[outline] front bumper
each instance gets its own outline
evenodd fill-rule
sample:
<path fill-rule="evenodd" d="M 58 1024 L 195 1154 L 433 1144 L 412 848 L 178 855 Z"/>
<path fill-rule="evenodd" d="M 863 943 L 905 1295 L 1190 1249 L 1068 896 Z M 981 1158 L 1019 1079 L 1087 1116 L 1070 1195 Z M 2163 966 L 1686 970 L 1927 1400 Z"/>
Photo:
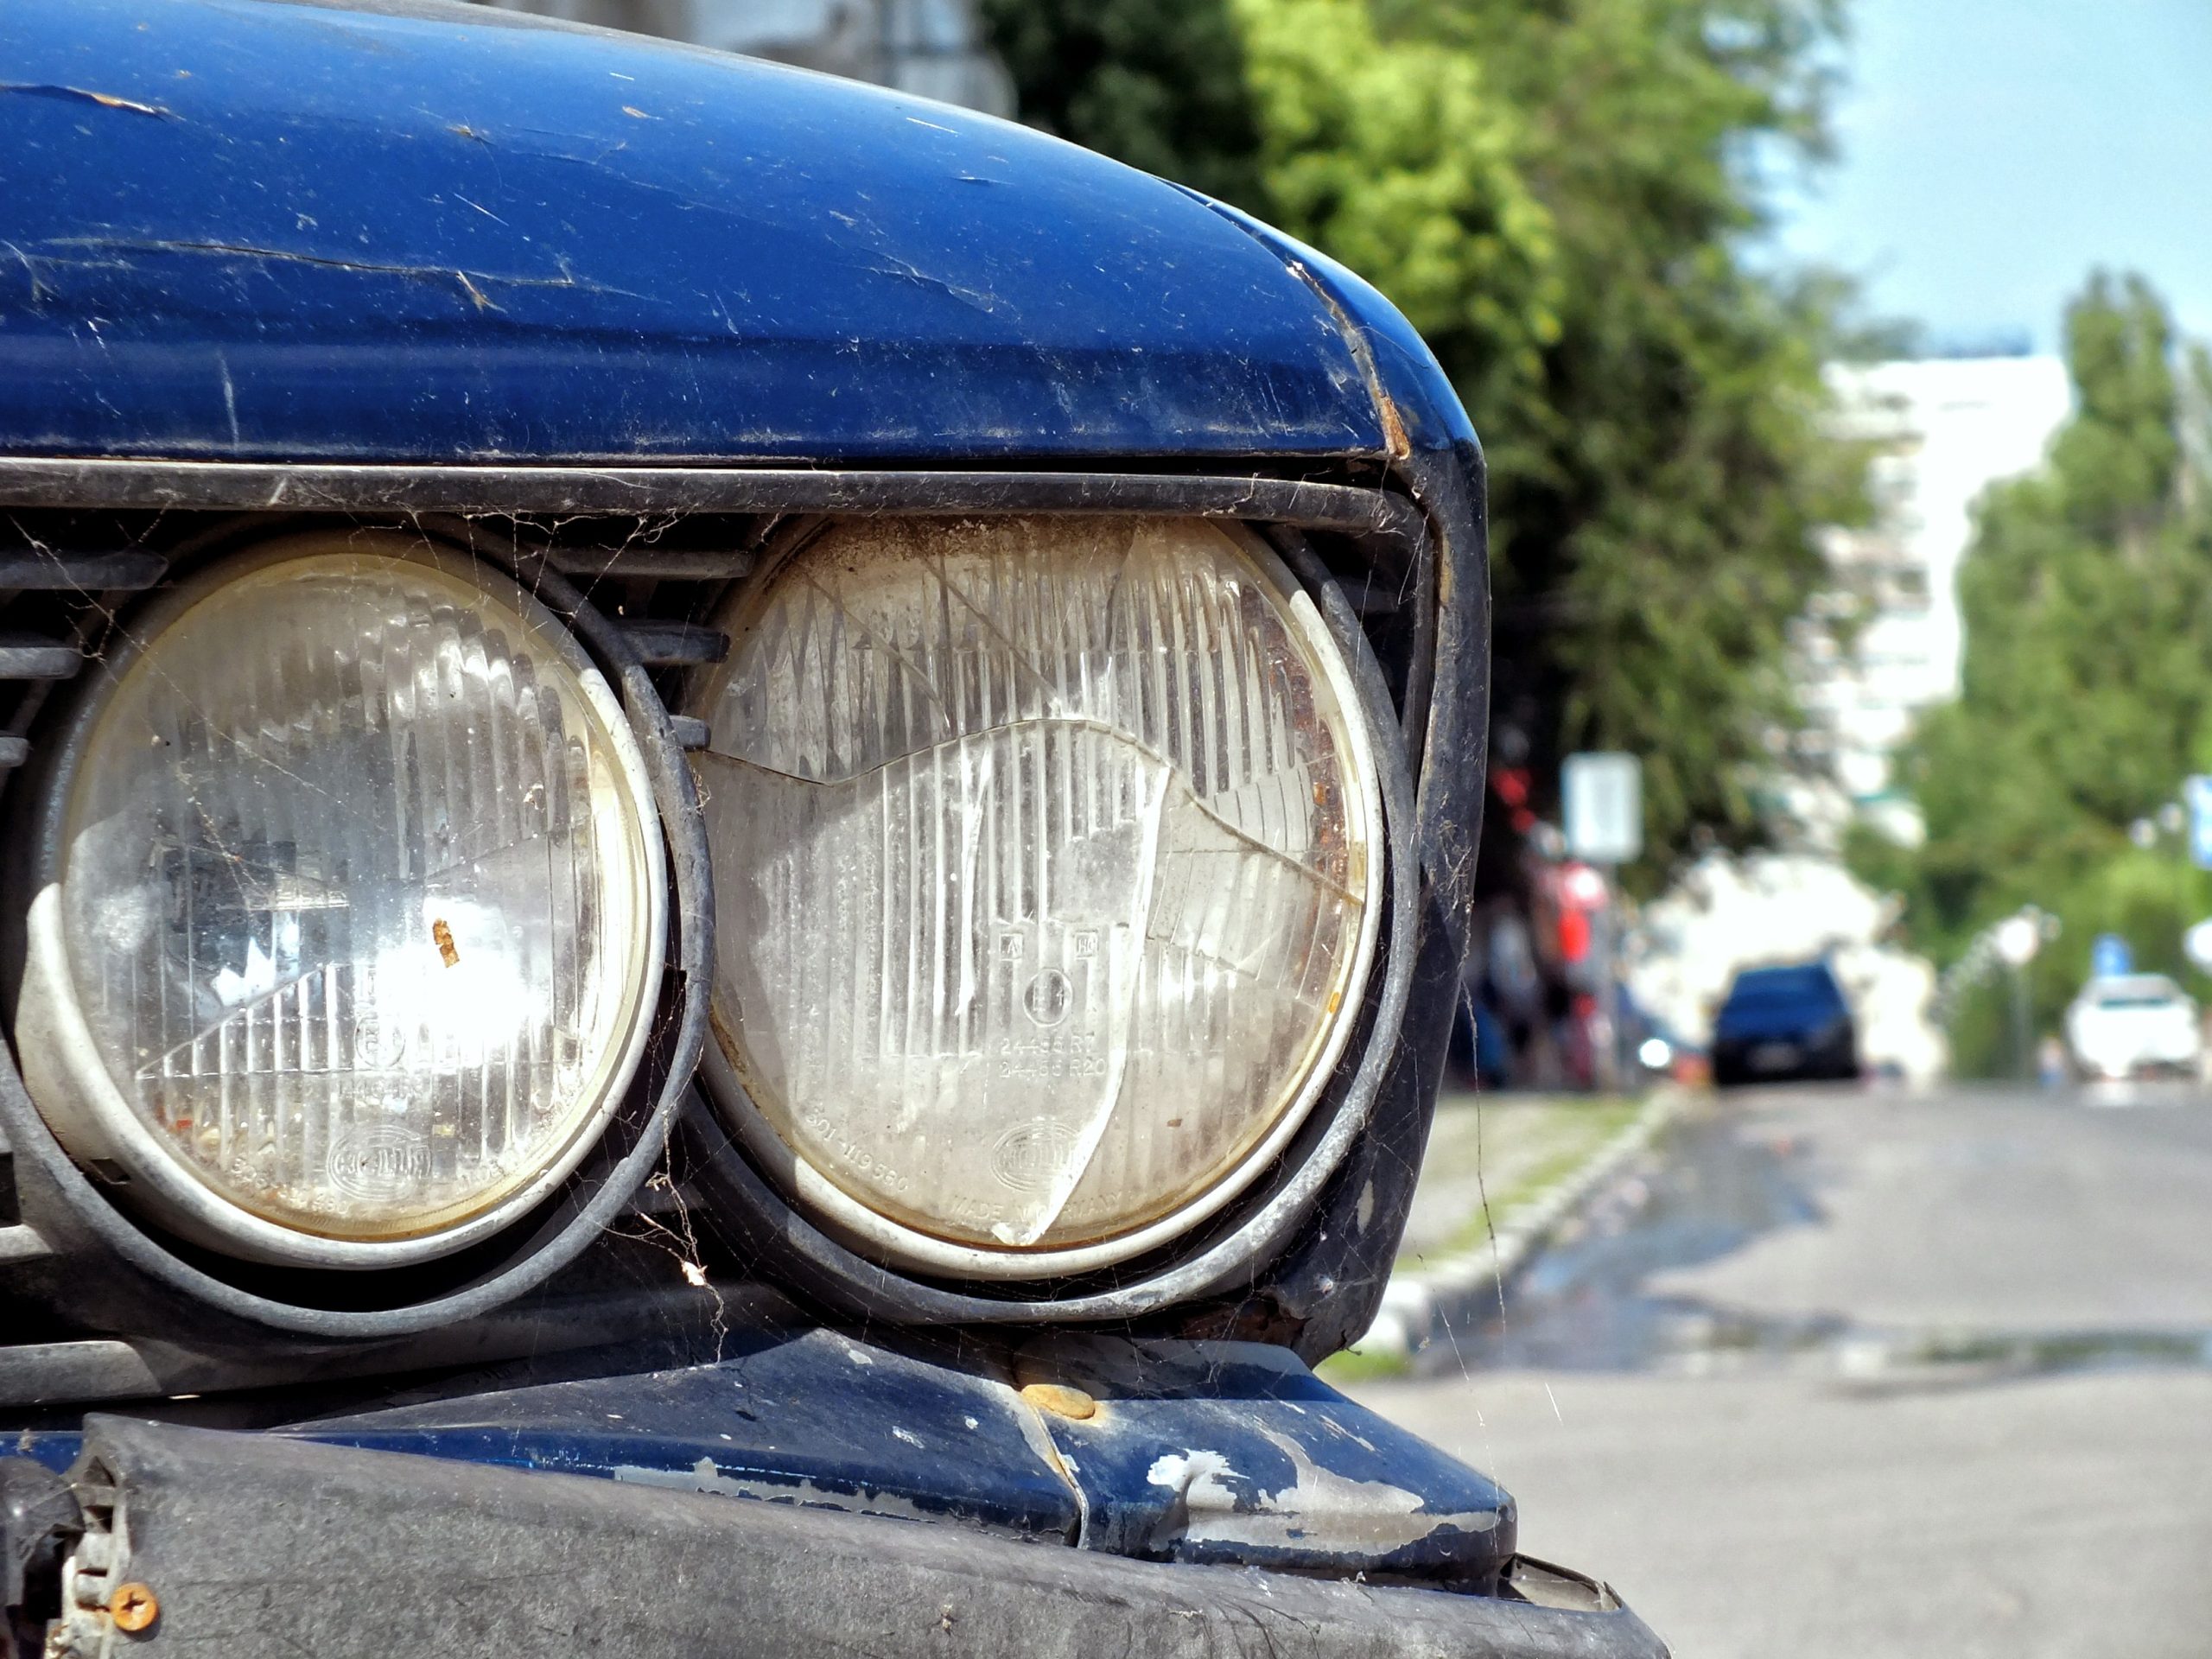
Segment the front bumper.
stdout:
<path fill-rule="evenodd" d="M 1519 1563 L 1502 1595 L 1483 1596 L 1211 1567 L 1152 1563 L 974 1531 L 301 1440 L 93 1416 L 67 1483 L 22 1459 L 0 1467 L 49 1481 L 48 1510 L 74 1510 L 85 1531 L 53 1576 L 62 1652 L 161 1651 L 388 1659 L 394 1654 L 734 1656 L 935 1655 L 1036 1659 L 1098 1655 L 1452 1656 L 1574 1659 L 1665 1654 L 1656 1637 L 1597 1586 Z M 12 1481 L 18 1515 L 38 1511 Z"/>

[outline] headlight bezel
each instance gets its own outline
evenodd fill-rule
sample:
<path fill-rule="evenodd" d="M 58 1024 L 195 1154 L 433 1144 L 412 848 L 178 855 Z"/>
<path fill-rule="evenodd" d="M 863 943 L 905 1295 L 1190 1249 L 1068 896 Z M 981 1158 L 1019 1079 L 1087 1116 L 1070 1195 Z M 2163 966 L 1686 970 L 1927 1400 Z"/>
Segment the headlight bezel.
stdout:
<path fill-rule="evenodd" d="M 1255 1139 L 1199 1187 L 1150 1219 L 1087 1243 L 999 1249 L 938 1235 L 873 1207 L 810 1160 L 778 1129 L 747 1085 L 742 1063 L 728 1050 L 743 1044 L 721 1010 L 701 1071 L 708 1092 L 752 1160 L 800 1212 L 820 1221 L 886 1267 L 947 1279 L 1013 1282 L 1062 1280 L 1115 1267 L 1175 1243 L 1233 1203 L 1288 1146 L 1329 1088 L 1365 1004 L 1382 924 L 1385 836 L 1374 730 L 1343 652 L 1309 594 L 1274 548 L 1244 524 L 1161 515 L 1160 533 L 1179 538 L 1197 532 L 1184 556 L 1225 543 L 1234 566 L 1263 591 L 1332 713 L 1316 715 L 1346 743 L 1339 760 L 1349 791 L 1361 906 L 1344 979 L 1344 1004 L 1325 1017 L 1304 1064 Z M 682 705 L 687 713 L 711 722 L 751 632 L 764 625 L 778 589 L 799 560 L 823 553 L 823 539 L 842 531 L 861 537 L 861 557 L 873 556 L 867 526 L 833 518 L 784 538 L 718 606 L 715 624 L 732 641 L 729 661 L 695 677 Z M 1035 545 L 997 549 L 995 556 L 1007 560 L 1048 556 L 1054 531 L 1065 530 L 1070 544 L 1098 530 L 1101 521 L 1079 518 L 1039 519 L 1013 515 L 990 522 L 982 533 L 1029 533 Z M 1154 520 L 1120 520 L 1141 535 Z"/>
<path fill-rule="evenodd" d="M 663 965 L 658 996 L 647 1001 L 645 1057 L 578 1164 L 560 1183 L 476 1241 L 422 1262 L 358 1269 L 253 1261 L 207 1247 L 149 1211 L 104 1170 L 80 1166 L 24 1090 L 17 1065 L 0 1063 L 0 1133 L 12 1147 L 17 1202 L 57 1251 L 112 1264 L 95 1297 L 143 1323 L 181 1296 L 234 1333 L 279 1332 L 320 1341 L 385 1340 L 435 1329 L 493 1311 L 552 1277 L 607 1234 L 664 1160 L 706 1033 L 712 903 L 711 875 L 680 736 L 634 644 L 525 540 L 462 518 L 321 514 L 306 521 L 349 535 L 391 534 L 524 586 L 604 677 L 644 759 L 649 833 L 661 843 Z M 38 832 L 73 755 L 61 734 L 145 615 L 174 588 L 302 527 L 299 517 L 251 512 L 223 518 L 168 543 L 166 574 L 137 594 L 85 594 L 95 626 L 85 637 L 87 671 L 40 709 L 28 764 L 0 780 L 0 824 L 12 825 L 0 886 L 25 900 L 0 922 L 0 991 L 11 1044 L 33 864 L 51 855 Z"/>
<path fill-rule="evenodd" d="M 642 750 L 612 687 L 568 628 L 511 575 L 416 537 L 309 531 L 270 538 L 164 586 L 117 629 L 98 672 L 89 677 L 54 732 L 54 765 L 44 779 L 35 820 L 25 959 L 11 1025 L 30 1024 L 40 1034 L 36 1063 L 23 1065 L 25 1090 L 49 1128 L 79 1165 L 114 1165 L 128 1179 L 118 1190 L 161 1227 L 217 1252 L 278 1267 L 370 1271 L 410 1267 L 460 1252 L 508 1228 L 557 1190 L 585 1160 L 622 1104 L 649 1042 L 665 957 L 669 874 Z M 432 571 L 454 593 L 473 593 L 508 611 L 570 676 L 569 691 L 588 708 L 614 756 L 645 861 L 639 885 L 639 993 L 618 1044 L 600 1065 L 594 1103 L 574 1117 L 556 1152 L 458 1219 L 378 1236 L 334 1236 L 286 1225 L 230 1201 L 171 1154 L 129 1103 L 100 1054 L 80 1003 L 80 982 L 59 912 L 69 855 L 70 820 L 80 779 L 99 760 L 95 737 L 130 675 L 164 636 L 204 603 L 281 567 L 337 556 L 413 565 Z"/>

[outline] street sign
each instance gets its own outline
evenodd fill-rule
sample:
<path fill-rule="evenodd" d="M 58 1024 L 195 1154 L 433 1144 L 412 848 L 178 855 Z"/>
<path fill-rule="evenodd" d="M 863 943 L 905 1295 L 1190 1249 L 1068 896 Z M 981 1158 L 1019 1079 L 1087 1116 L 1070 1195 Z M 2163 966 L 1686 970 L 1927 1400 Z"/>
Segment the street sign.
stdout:
<path fill-rule="evenodd" d="M 1641 855 L 1643 838 L 1640 762 L 1633 754 L 1586 751 L 1567 757 L 1561 781 L 1568 855 L 1596 865 L 1607 866 L 1630 862 Z"/>
<path fill-rule="evenodd" d="M 2212 776 L 2201 775 L 2191 776 L 2185 781 L 2183 795 L 2189 819 L 2189 842 L 2192 860 L 2198 868 L 2212 869 Z"/>
<path fill-rule="evenodd" d="M 2133 972 L 2132 950 L 2126 939 L 2115 934 L 2106 933 L 2096 936 L 2092 944 L 2090 972 L 2093 978 L 2118 977 Z"/>

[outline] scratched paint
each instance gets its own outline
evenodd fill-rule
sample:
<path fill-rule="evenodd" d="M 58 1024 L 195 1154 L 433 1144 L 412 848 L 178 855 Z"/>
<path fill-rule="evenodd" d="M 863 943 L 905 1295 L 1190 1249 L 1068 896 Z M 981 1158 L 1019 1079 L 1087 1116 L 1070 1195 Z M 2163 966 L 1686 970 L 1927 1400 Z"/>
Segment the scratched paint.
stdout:
<path fill-rule="evenodd" d="M 1160 1457 L 1147 1473 L 1148 1483 L 1175 1491 L 1180 1536 L 1192 1542 L 1281 1550 L 1320 1543 L 1340 1551 L 1395 1552 L 1445 1530 L 1488 1534 L 1499 1525 L 1500 1515 L 1495 1508 L 1437 1514 L 1427 1510 L 1422 1495 L 1384 1481 L 1348 1478 L 1319 1465 L 1289 1436 L 1262 1428 L 1259 1434 L 1287 1457 L 1297 1478 L 1272 1491 L 1242 1489 L 1224 1456 L 1204 1450 Z"/>

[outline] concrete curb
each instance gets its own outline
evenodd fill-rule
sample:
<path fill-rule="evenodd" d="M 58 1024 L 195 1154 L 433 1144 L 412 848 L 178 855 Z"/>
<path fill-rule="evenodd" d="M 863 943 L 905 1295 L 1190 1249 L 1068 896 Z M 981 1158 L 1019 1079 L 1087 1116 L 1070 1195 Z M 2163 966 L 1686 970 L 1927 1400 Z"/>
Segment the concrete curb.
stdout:
<path fill-rule="evenodd" d="M 1499 1225 L 1491 1240 L 1473 1249 L 1425 1260 L 1418 1268 L 1395 1271 L 1386 1287 L 1375 1320 L 1350 1351 L 1363 1357 L 1408 1362 L 1434 1338 L 1495 1312 L 1498 1299 L 1565 1221 L 1649 1147 L 1694 1097 L 1687 1090 L 1669 1084 L 1655 1091 L 1635 1118 L 1572 1172 Z"/>

